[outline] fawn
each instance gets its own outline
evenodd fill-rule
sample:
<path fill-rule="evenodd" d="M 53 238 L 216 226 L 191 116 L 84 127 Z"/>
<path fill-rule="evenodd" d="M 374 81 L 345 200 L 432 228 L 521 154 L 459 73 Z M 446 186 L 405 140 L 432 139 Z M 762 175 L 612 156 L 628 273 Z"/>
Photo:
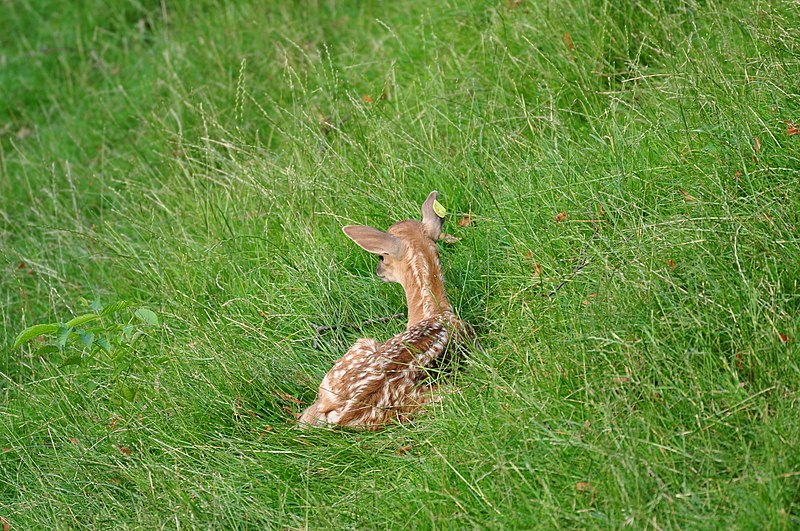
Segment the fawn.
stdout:
<path fill-rule="evenodd" d="M 434 398 L 435 386 L 430 380 L 430 370 L 441 366 L 454 348 L 473 335 L 470 327 L 455 316 L 445 291 L 444 282 L 436 241 L 442 234 L 443 220 L 433 208 L 439 192 L 432 191 L 422 206 L 422 221 L 406 220 L 395 223 L 385 232 L 366 226 L 344 226 L 343 230 L 347 236 L 368 252 L 380 255 L 376 273 L 383 281 L 400 283 L 404 288 L 408 309 L 408 323 L 405 331 L 383 343 L 364 338 L 358 340 L 334 365 L 321 382 L 317 400 L 300 415 L 300 425 L 334 425 L 375 430 L 391 422 L 407 420 L 419 409 Z"/>

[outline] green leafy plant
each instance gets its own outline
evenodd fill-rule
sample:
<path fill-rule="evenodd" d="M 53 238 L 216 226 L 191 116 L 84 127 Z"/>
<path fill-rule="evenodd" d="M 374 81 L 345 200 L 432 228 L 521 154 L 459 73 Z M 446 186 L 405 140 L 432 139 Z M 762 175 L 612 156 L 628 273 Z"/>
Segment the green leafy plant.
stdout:
<path fill-rule="evenodd" d="M 137 354 L 139 345 L 161 325 L 156 313 L 149 308 L 127 301 L 118 301 L 105 306 L 96 301 L 86 304 L 91 312 L 79 315 L 65 322 L 37 324 L 22 330 L 15 339 L 13 349 L 30 343 L 35 344 L 35 353 L 47 362 L 56 363 L 61 367 L 73 366 L 87 368 L 99 358 L 113 369 L 113 376 L 123 397 L 132 400 L 136 394 L 136 388 L 121 385 L 121 377 L 132 371 L 143 373 L 149 372 L 154 360 L 143 360 Z"/>

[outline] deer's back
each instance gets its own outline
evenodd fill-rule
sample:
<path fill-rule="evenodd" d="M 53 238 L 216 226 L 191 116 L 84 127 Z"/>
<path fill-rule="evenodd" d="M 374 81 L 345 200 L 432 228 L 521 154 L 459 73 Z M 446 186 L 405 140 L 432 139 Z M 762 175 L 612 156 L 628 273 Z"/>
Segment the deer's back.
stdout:
<path fill-rule="evenodd" d="M 424 400 L 421 395 L 429 390 L 426 381 L 431 377 L 431 371 L 443 366 L 456 343 L 460 340 L 464 332 L 464 324 L 450 312 L 425 320 L 381 344 L 370 340 L 359 340 L 347 354 L 338 360 L 324 381 L 332 393 L 344 401 L 338 421 L 339 425 L 380 425 L 396 418 L 400 420 L 417 409 Z"/>

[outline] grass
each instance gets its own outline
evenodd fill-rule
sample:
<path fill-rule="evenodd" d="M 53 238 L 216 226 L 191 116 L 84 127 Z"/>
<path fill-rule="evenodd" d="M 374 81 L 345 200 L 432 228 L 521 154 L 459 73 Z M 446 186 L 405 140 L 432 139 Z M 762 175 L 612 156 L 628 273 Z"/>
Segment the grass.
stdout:
<path fill-rule="evenodd" d="M 326 3 L 83 1 L 66 12 L 58 1 L 5 1 L 0 25 L 0 296 L 0 516 L 13 528 L 531 528 L 797 528 L 800 524 L 800 253 L 798 239 L 800 137 L 784 121 L 799 122 L 800 18 L 793 2 L 648 1 L 627 5 L 603 1 Z M 386 339 L 403 328 L 399 321 L 333 331 L 313 350 L 314 323 L 359 322 L 403 311 L 402 291 L 375 279 L 373 259 L 346 239 L 339 228 L 350 222 L 384 227 L 398 219 L 418 216 L 418 205 L 433 188 L 451 213 L 444 229 L 462 240 L 441 246 L 447 285 L 459 314 L 478 328 L 485 353 L 474 353 L 452 383 L 457 391 L 415 422 L 376 433 L 294 430 L 293 418 L 336 358 L 360 335 Z M 86 311 L 81 300 L 134 301 L 156 310 L 163 324 L 134 348 L 138 362 L 120 373 L 104 355 L 85 365 L 63 365 L 65 354 L 38 355 L 32 347 L 10 348 L 20 330 L 33 324 L 67 320 Z"/>

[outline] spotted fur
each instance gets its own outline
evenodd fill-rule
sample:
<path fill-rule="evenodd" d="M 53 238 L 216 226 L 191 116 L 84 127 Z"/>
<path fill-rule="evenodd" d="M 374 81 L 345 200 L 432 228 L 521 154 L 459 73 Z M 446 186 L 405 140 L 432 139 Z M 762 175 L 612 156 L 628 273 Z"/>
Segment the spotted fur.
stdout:
<path fill-rule="evenodd" d="M 432 204 L 438 195 L 433 191 L 423 205 L 423 221 L 404 220 L 395 224 L 385 233 L 369 227 L 345 227 L 345 233 L 366 250 L 384 257 L 376 272 L 382 279 L 402 283 L 408 304 L 408 324 L 406 330 L 383 343 L 370 339 L 359 339 L 334 365 L 321 382 L 317 399 L 300 417 L 301 425 L 335 425 L 376 430 L 389 423 L 407 420 L 434 396 L 435 388 L 431 374 L 446 365 L 449 357 L 471 334 L 470 328 L 454 315 L 445 291 L 441 265 L 435 241 L 441 235 L 442 221 L 433 214 Z"/>

